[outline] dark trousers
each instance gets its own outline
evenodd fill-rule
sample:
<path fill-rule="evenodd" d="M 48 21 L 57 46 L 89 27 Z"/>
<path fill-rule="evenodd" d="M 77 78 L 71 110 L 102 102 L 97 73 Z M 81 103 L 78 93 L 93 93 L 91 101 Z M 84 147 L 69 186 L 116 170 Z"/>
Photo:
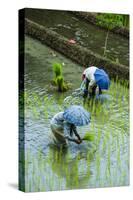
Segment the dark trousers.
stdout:
<path fill-rule="evenodd" d="M 96 86 L 95 84 L 92 88 L 92 92 L 90 94 L 89 92 L 90 97 L 94 97 L 96 93 L 97 84 Z M 86 95 L 83 96 L 86 96 L 88 95 L 88 88 L 90 82 L 86 77 L 86 83 L 85 88 L 86 92 L 87 90 Z M 100 88 L 99 89 L 99 94 L 102 94 L 102 92 Z"/>

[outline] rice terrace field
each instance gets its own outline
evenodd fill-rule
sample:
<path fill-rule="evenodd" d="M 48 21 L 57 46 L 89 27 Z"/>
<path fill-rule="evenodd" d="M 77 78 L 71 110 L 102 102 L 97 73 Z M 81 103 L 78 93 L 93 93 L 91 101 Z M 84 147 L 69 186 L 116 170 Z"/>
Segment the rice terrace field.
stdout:
<path fill-rule="evenodd" d="M 27 192 L 57 190 L 75 189 L 118 186 L 129 185 L 129 108 L 129 81 L 124 79 L 111 77 L 111 84 L 107 94 L 111 97 L 105 102 L 93 100 L 84 101 L 83 97 L 75 93 L 76 89 L 80 87 L 83 68 L 80 64 L 74 62 L 60 52 L 48 46 L 27 34 L 25 36 L 25 46 L 24 75 L 25 89 L 20 92 L 20 112 L 19 157 L 19 170 L 20 174 L 19 179 L 19 188 Z M 77 145 L 76 143 L 69 142 L 66 148 L 58 146 L 54 142 L 50 126 L 50 121 L 55 114 L 66 109 L 72 105 L 82 105 L 91 115 L 91 121 L 89 125 L 77 127 L 78 132 L 82 138 L 88 133 L 93 136 L 91 140 L 83 140 L 81 144 Z M 46 26 L 61 34 L 65 34 L 65 37 L 73 38 L 74 30 L 72 25 L 73 21 L 77 19 L 78 34 L 80 45 L 89 48 L 91 41 L 87 43 L 84 41 L 88 40 L 85 31 L 87 30 L 89 35 L 89 26 L 91 31 L 100 30 L 92 24 L 87 27 L 87 22 L 75 17 L 75 19 L 64 13 L 64 19 L 71 22 L 70 28 L 60 22 L 55 26 L 46 20 Z M 110 46 L 107 55 L 108 59 L 116 60 L 118 54 L 118 61 L 128 66 L 128 39 L 117 34 L 117 39 L 118 47 L 115 43 L 115 39 L 110 39 L 114 37 L 112 34 L 109 39 Z M 51 83 L 54 75 L 53 68 L 53 63 L 60 63 L 62 66 L 62 75 L 69 88 L 64 92 L 58 92 L 57 88 Z M 103 42 L 106 36 L 105 31 L 101 28 L 99 34 L 100 40 L 98 34 L 92 39 L 94 45 L 98 40 L 97 45 L 103 46 Z M 26 16 L 39 23 L 40 19 L 38 18 L 37 13 L 32 10 Z M 96 52 L 102 55 L 102 48 Z M 81 34 L 80 27 L 78 23 L 84 28 Z M 45 12 L 44 18 L 49 16 Z M 94 53 L 96 51 L 92 44 Z M 23 123 L 21 123 L 24 119 L 24 130 Z M 24 182 L 22 177 L 25 176 Z M 23 117 L 23 109 L 25 108 Z M 123 46 L 121 42 L 123 39 Z M 57 22 L 59 20 L 57 16 Z"/>

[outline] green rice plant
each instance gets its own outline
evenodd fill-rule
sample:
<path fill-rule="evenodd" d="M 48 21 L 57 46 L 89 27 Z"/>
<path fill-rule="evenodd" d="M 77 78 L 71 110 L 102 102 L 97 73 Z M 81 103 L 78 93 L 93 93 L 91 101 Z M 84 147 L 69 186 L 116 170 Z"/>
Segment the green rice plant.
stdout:
<path fill-rule="evenodd" d="M 108 148 L 107 159 L 107 164 L 109 175 L 110 175 L 111 162 L 110 161 L 111 155 L 110 148 L 110 144 L 108 144 Z"/>
<path fill-rule="evenodd" d="M 117 164 L 120 169 L 121 164 L 120 151 L 120 146 L 116 147 L 118 148 L 117 153 Z"/>
<path fill-rule="evenodd" d="M 106 181 L 109 180 L 110 176 L 109 168 L 108 167 L 108 163 L 106 164 L 105 177 Z"/>
<path fill-rule="evenodd" d="M 101 13 L 103 14 L 98 14 L 96 18 L 97 22 L 98 25 L 102 27 L 105 27 L 107 29 L 107 33 L 105 38 L 104 51 L 103 56 L 105 56 L 106 58 L 107 54 L 106 56 L 108 42 L 109 38 L 109 35 L 110 31 L 116 27 L 120 27 L 126 24 L 129 24 L 129 18 L 128 14 L 126 18 L 125 16 L 127 15 L 112 14 L 108 13 L 109 14 L 105 14 Z"/>
<path fill-rule="evenodd" d="M 53 66 L 53 71 L 55 76 L 55 80 L 58 76 L 62 76 L 62 65 L 59 63 L 54 63 Z"/>
<path fill-rule="evenodd" d="M 96 146 L 98 147 L 100 143 L 101 137 L 101 131 L 99 129 L 97 135 Z"/>
<path fill-rule="evenodd" d="M 48 119 L 48 112 L 46 108 L 44 108 L 44 114 L 46 119 Z"/>
<path fill-rule="evenodd" d="M 102 148 L 102 152 L 104 153 L 106 149 L 107 142 L 107 138 L 104 136 L 103 142 L 102 145 L 103 143 Z"/>
<path fill-rule="evenodd" d="M 67 90 L 68 88 L 66 84 L 65 85 L 63 76 L 58 76 L 56 80 L 57 86 L 58 86 L 58 90 L 59 92 L 63 92 Z"/>
<path fill-rule="evenodd" d="M 87 132 L 82 139 L 82 140 L 89 141 L 94 141 L 94 137 L 95 139 L 94 134 L 92 134 L 88 132 Z"/>
<path fill-rule="evenodd" d="M 39 118 L 39 114 L 36 107 L 33 107 L 33 114 L 36 119 L 38 119 Z"/>
<path fill-rule="evenodd" d="M 96 158 L 96 171 L 97 173 L 96 178 L 99 179 L 100 173 L 100 168 L 101 162 L 100 155 L 101 154 L 97 153 Z"/>
<path fill-rule="evenodd" d="M 94 101 L 92 103 L 92 113 L 95 114 L 96 109 L 96 105 Z"/>
<path fill-rule="evenodd" d="M 123 185 L 127 184 L 125 182 L 127 174 L 127 171 L 125 170 L 123 170 L 121 177 L 121 181 L 120 181 L 122 185 Z"/>
<path fill-rule="evenodd" d="M 54 63 L 53 66 L 54 78 L 52 82 L 54 86 L 55 84 L 58 88 L 58 92 L 64 92 L 68 90 L 69 88 L 67 83 L 65 83 L 64 78 L 62 74 L 62 65 L 59 63 Z"/>

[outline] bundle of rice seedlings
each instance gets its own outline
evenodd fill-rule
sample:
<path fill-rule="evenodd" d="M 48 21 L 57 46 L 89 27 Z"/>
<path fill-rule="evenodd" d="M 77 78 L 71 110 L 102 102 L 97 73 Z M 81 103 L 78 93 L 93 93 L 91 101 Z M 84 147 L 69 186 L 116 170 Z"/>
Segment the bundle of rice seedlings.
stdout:
<path fill-rule="evenodd" d="M 90 141 L 94 141 L 94 134 L 92 134 L 88 132 L 87 132 L 82 139 L 83 140 Z"/>

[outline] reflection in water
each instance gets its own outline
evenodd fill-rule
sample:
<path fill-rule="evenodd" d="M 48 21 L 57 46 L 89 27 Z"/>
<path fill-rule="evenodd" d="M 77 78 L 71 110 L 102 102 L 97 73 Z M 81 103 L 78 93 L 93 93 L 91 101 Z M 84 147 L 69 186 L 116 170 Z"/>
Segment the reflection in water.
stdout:
<path fill-rule="evenodd" d="M 89 162 L 90 164 L 90 159 L 85 153 L 85 158 L 82 154 L 82 152 L 77 153 L 76 157 L 73 160 L 71 157 L 67 151 L 69 150 L 65 149 L 60 149 L 60 150 L 54 147 L 54 148 L 51 149 L 49 158 L 50 158 L 51 162 L 52 160 L 51 165 L 52 169 L 55 174 L 58 175 L 58 179 L 63 178 L 66 180 L 66 188 L 70 189 L 75 188 L 82 188 L 86 187 L 87 184 L 89 179 L 90 173 L 90 167 Z"/>
<path fill-rule="evenodd" d="M 63 149 L 53 145 L 50 145 L 49 152 L 46 159 L 44 156 L 44 154 L 39 151 L 36 155 L 33 155 L 31 151 L 26 150 L 26 164 L 25 162 L 26 170 L 26 191 L 35 191 L 56 190 L 66 189 L 79 188 L 87 188 L 88 186 L 89 178 L 91 174 L 90 166 L 91 162 L 91 161 L 94 157 L 95 154 L 92 152 L 88 153 L 86 150 L 86 152 L 82 152 L 82 148 L 77 152 L 74 158 L 73 159 L 70 152 L 67 148 L 63 148 Z M 76 145 L 75 148 L 77 149 Z"/>
<path fill-rule="evenodd" d="M 25 91 L 24 95 L 25 99 L 25 141 L 23 135 L 20 138 L 20 143 L 24 142 L 25 146 L 25 163 L 20 159 L 20 165 L 25 168 L 25 191 L 38 191 L 57 190 L 77 188 L 84 188 L 112 186 L 128 185 L 129 181 L 129 134 L 128 93 L 128 88 L 112 81 L 109 94 L 112 98 L 112 101 L 102 104 L 91 102 L 84 104 L 85 108 L 91 113 L 91 122 L 89 126 L 79 127 L 78 131 L 82 137 L 87 132 L 94 134 L 95 138 L 93 142 L 84 141 L 80 145 L 69 143 L 67 150 L 59 148 L 53 145 L 50 127 L 50 120 L 58 111 L 63 111 L 66 104 L 64 104 L 64 100 L 68 95 L 70 97 L 74 89 L 78 88 L 80 84 L 79 80 L 81 79 L 82 67 L 72 62 L 56 52 L 56 58 L 51 55 L 51 49 L 33 39 L 26 37 L 25 78 Z M 66 80 L 71 82 L 72 87 L 67 93 L 60 94 L 49 85 L 50 80 L 52 80 L 52 64 L 56 60 L 56 62 L 64 62 L 63 74 Z M 75 98 L 75 102 L 79 103 L 83 103 L 80 98 Z M 19 154 L 24 155 L 22 149 Z M 66 102 L 69 106 L 70 102 Z"/>

